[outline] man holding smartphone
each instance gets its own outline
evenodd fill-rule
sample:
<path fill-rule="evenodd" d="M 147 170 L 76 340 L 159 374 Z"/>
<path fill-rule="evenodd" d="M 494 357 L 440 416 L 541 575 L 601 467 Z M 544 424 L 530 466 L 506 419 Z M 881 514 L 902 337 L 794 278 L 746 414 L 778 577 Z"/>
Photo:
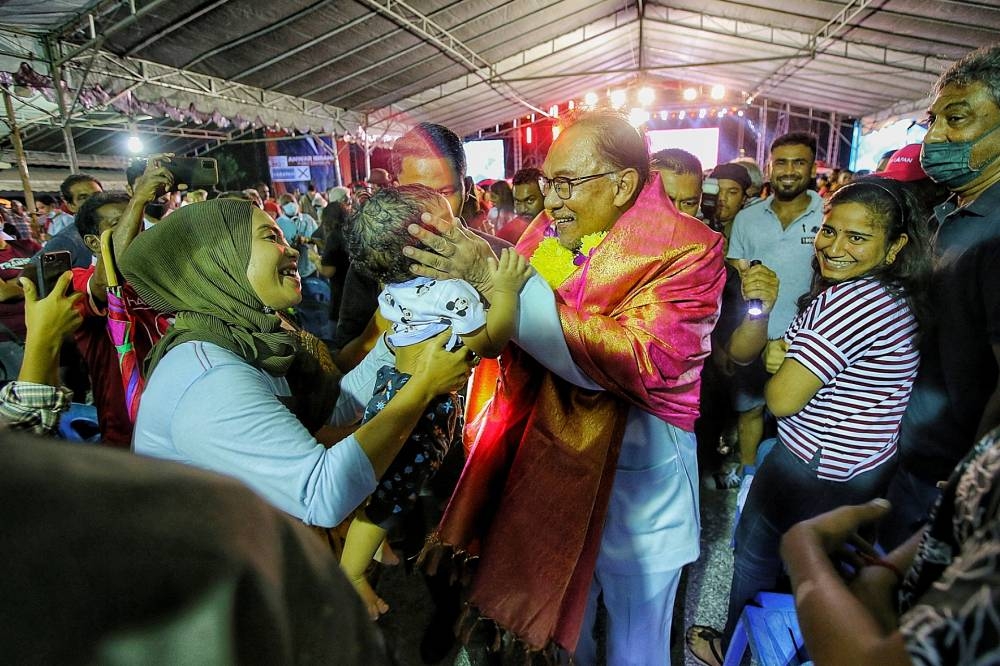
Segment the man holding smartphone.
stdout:
<path fill-rule="evenodd" d="M 150 158 L 143 173 L 134 181 L 132 197 L 122 191 L 97 194 L 83 204 L 77 214 L 76 225 L 95 262 L 85 268 L 73 267 L 73 289 L 85 295 L 77 304 L 85 320 L 73 337 L 88 369 L 103 442 L 114 447 L 129 448 L 132 436 L 132 424 L 126 409 L 126 403 L 116 350 L 107 332 L 107 277 L 102 259 L 101 234 L 108 229 L 112 229 L 115 255 L 119 257 L 141 230 L 146 206 L 169 189 L 173 182 L 173 177 L 167 166 L 171 155 L 158 155 Z"/>

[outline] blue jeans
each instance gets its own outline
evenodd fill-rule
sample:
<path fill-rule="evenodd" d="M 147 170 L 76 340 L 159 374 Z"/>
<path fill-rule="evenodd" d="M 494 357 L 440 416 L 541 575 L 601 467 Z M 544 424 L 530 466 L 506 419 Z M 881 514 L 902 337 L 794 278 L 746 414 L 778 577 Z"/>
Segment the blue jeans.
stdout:
<path fill-rule="evenodd" d="M 759 591 L 773 590 L 783 569 L 779 549 L 782 535 L 796 523 L 842 506 L 867 502 L 883 494 L 896 467 L 896 457 L 871 470 L 844 482 L 824 480 L 816 476 L 819 454 L 810 462 L 805 462 L 793 454 L 779 441 L 757 470 L 736 531 L 733 575 L 724 642 L 727 647 L 743 608 Z"/>

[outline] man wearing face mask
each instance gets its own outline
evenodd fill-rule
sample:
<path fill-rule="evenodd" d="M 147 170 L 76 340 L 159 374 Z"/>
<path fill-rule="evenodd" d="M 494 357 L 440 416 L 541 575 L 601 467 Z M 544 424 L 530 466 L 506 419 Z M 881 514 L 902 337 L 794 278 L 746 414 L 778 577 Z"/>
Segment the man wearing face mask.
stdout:
<path fill-rule="evenodd" d="M 322 339 L 327 340 L 332 339 L 332 329 L 327 311 L 330 299 L 330 283 L 318 274 L 318 266 L 320 262 L 317 240 L 313 235 L 319 227 L 317 221 L 310 215 L 300 211 L 299 205 L 292 194 L 282 194 L 279 199 L 281 214 L 276 221 L 287 242 L 299 252 L 298 269 L 302 285 L 302 300 L 296 308 L 299 322 L 304 329 Z"/>
<path fill-rule="evenodd" d="M 1000 44 L 972 52 L 941 75 L 935 87 L 935 98 L 928 112 L 929 127 L 919 160 L 928 177 L 952 191 L 953 197 L 933 210 L 940 229 L 934 242 L 935 265 L 930 292 L 930 322 L 922 322 L 921 367 L 900 429 L 900 468 L 888 492 L 894 511 L 880 528 L 880 540 L 887 550 L 903 542 L 922 524 L 939 493 L 937 483 L 945 479 L 978 439 L 1000 424 L 1000 292 L 995 275 L 1000 263 Z"/>

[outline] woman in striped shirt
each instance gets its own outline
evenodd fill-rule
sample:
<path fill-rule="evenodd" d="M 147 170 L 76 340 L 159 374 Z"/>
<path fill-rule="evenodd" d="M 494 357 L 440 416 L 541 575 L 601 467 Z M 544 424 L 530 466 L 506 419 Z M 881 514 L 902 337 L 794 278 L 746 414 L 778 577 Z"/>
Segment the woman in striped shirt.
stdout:
<path fill-rule="evenodd" d="M 744 605 L 759 591 L 773 589 L 781 573 L 780 536 L 794 524 L 845 504 L 860 504 L 882 495 L 895 468 L 899 424 L 918 368 L 917 317 L 931 264 L 926 217 L 907 187 L 889 179 L 867 178 L 839 189 L 831 199 L 815 242 L 813 288 L 799 300 L 800 312 L 781 340 L 771 344 L 765 358 L 773 377 L 764 389 L 768 407 L 778 419 L 778 443 L 757 471 L 737 528 L 733 579 L 724 643 L 728 643 Z M 719 649 L 718 634 L 709 628 L 693 627 L 688 640 L 701 662 L 712 664 Z"/>

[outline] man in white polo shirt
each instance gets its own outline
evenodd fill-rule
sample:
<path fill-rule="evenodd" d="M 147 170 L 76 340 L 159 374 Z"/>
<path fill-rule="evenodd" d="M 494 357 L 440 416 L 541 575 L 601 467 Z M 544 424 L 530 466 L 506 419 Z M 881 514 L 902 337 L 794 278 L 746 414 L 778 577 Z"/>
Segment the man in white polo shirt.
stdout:
<path fill-rule="evenodd" d="M 811 187 L 815 179 L 816 137 L 806 133 L 794 132 L 780 136 L 772 142 L 769 166 L 772 195 L 740 211 L 733 221 L 727 255 L 727 260 L 759 260 L 779 277 L 779 292 L 768 321 L 768 338 L 778 345 L 785 330 L 797 313 L 797 299 L 809 290 L 812 276 L 813 241 L 822 221 L 823 200 Z M 741 460 L 751 460 L 763 432 L 764 383 L 766 376 L 760 362 L 741 371 L 739 381 L 739 395 L 735 401 L 740 411 L 741 447 L 751 447 L 753 451 L 741 451 Z"/>

